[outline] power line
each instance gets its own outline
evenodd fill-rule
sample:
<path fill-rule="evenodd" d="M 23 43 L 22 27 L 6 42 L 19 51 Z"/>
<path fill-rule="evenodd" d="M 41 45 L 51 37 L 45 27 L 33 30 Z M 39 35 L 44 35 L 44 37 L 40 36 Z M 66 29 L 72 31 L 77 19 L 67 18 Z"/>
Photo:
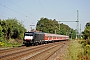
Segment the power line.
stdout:
<path fill-rule="evenodd" d="M 4 5 L 0 4 L 2 6 L 8 9 L 17 13 L 26 17 L 27 17 L 27 16 L 14 10 Z"/>
<path fill-rule="evenodd" d="M 60 22 L 80 22 L 78 21 L 57 21 Z"/>
<path fill-rule="evenodd" d="M 1 14 L 10 15 L 10 16 L 12 15 L 1 11 L 0 10 Z"/>
<path fill-rule="evenodd" d="M 29 12 L 24 9 L 16 4 L 10 0 L 7 1 L 9 1 L 13 4 L 21 9 L 26 12 L 29 13 Z M 37 17 L 37 16 L 34 15 L 30 13 L 30 15 Z"/>
<path fill-rule="evenodd" d="M 38 0 L 41 6 L 43 11 L 46 13 L 46 12 L 41 2 L 39 1 L 41 0 Z"/>
<path fill-rule="evenodd" d="M 77 11 L 75 11 L 62 18 L 61 19 L 65 18 L 71 15 Z"/>
<path fill-rule="evenodd" d="M 19 14 L 27 18 L 30 18 L 28 16 L 16 11 L 4 5 L 0 4 L 2 6 L 5 8 L 6 8 Z M 32 19 L 31 17 L 30 19 Z"/>
<path fill-rule="evenodd" d="M 7 13 L 0 11 L 2 14 L 9 15 Z M 6 17 L 4 18 L 9 18 L 11 17 L 7 17 L 3 15 L 0 15 L 1 16 Z M 25 21 L 23 20 L 24 19 L 18 19 L 21 20 L 22 22 L 22 20 L 24 21 L 23 22 Z M 16 17 L 15 16 L 15 18 L 16 18 Z"/>

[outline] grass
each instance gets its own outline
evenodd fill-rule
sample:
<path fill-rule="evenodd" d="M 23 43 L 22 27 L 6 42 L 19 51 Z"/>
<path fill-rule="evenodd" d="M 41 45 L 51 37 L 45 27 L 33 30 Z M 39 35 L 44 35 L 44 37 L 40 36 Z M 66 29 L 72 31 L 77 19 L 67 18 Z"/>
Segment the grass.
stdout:
<path fill-rule="evenodd" d="M 3 42 L 0 42 L 0 47 L 4 48 L 13 47 L 17 47 L 22 45 L 22 40 L 21 40 L 9 39 L 11 40 L 7 40 Z"/>
<path fill-rule="evenodd" d="M 82 49 L 82 44 L 78 43 L 78 41 L 74 40 L 73 42 L 72 40 L 68 49 L 68 53 L 67 56 L 68 60 L 78 60 L 79 58 L 79 54 L 83 53 L 84 51 L 83 47 Z"/>

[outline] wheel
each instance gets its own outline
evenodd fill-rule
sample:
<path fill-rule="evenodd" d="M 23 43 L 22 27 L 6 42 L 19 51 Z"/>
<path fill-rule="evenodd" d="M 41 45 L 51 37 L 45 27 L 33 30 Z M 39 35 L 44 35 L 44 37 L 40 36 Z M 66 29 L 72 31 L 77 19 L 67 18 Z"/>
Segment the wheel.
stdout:
<path fill-rule="evenodd" d="M 47 42 L 44 43 L 47 44 Z"/>
<path fill-rule="evenodd" d="M 38 43 L 38 42 L 36 42 L 35 44 L 37 47 Z"/>

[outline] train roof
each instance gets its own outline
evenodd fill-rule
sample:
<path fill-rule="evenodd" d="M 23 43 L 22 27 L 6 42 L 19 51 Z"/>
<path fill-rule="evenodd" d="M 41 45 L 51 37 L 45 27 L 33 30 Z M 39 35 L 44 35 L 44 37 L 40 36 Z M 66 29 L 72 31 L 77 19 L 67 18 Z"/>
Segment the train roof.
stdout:
<path fill-rule="evenodd" d="M 29 33 L 40 34 L 45 34 L 41 32 L 26 32 L 24 33 Z"/>
<path fill-rule="evenodd" d="M 55 36 L 57 35 L 58 36 L 65 36 L 69 37 L 66 35 L 61 35 L 57 34 L 45 33 L 45 35 L 50 36 L 48 35 Z"/>
<path fill-rule="evenodd" d="M 53 36 L 57 36 L 55 35 L 60 36 L 65 36 L 69 37 L 67 35 L 63 35 L 55 34 L 48 33 L 40 32 L 26 32 L 24 33 L 29 33 L 40 34 L 44 34 L 48 36 L 50 35 Z"/>

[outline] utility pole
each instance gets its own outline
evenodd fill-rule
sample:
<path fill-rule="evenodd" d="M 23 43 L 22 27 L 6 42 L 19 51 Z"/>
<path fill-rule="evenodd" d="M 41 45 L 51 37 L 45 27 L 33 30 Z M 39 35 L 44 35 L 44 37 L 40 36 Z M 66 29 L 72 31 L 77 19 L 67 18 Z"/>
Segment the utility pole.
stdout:
<path fill-rule="evenodd" d="M 78 21 L 58 21 L 60 23 L 60 22 L 78 22 Z M 60 24 L 59 24 L 59 30 L 60 30 Z M 76 37 L 77 37 L 77 32 L 76 32 Z M 71 39 L 72 39 L 72 36 L 71 36 Z M 71 34 L 72 35 L 72 34 Z"/>
<path fill-rule="evenodd" d="M 78 16 L 79 18 L 78 13 L 78 9 L 77 12 L 77 20 L 71 21 L 58 21 L 59 23 L 59 31 L 60 29 L 60 22 L 77 22 L 77 27 L 76 36 L 76 40 L 79 32 L 79 20 Z"/>
<path fill-rule="evenodd" d="M 81 37 L 81 23 L 80 25 L 80 39 Z"/>
<path fill-rule="evenodd" d="M 31 28 L 31 32 L 32 30 L 32 26 L 36 26 L 33 24 L 31 24 L 30 26 Z"/>
<path fill-rule="evenodd" d="M 77 27 L 76 36 L 76 40 L 78 38 L 79 28 L 79 20 L 78 16 L 79 18 L 78 13 L 78 9 L 77 12 Z"/>
<path fill-rule="evenodd" d="M 59 23 L 59 31 L 60 29 L 60 22 L 79 22 L 77 21 L 58 21 Z"/>

